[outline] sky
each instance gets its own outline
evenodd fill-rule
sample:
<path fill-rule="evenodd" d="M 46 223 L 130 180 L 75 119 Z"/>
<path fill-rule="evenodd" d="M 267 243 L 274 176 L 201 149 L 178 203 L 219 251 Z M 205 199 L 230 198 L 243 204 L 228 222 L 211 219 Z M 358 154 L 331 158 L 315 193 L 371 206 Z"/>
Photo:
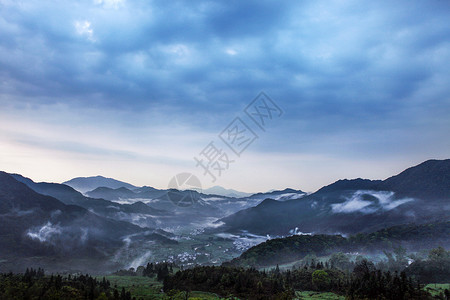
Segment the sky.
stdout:
<path fill-rule="evenodd" d="M 78 176 L 104 175 L 135 184 L 166 188 L 172 177 L 184 172 L 196 175 L 204 188 L 216 185 L 248 192 L 264 191 L 289 187 L 310 192 L 341 178 L 383 179 L 428 159 L 450 158 L 450 1 L 440 1 L 169 1 L 94 0 L 80 1 L 33 1 L 0 0 L 0 170 L 22 174 L 36 181 L 62 182 Z M 236 117 L 254 138 L 238 156 L 233 152 L 223 133 L 229 138 Z M 262 91 L 267 96 L 265 104 L 280 110 L 266 110 L 260 105 L 260 116 L 245 113 L 246 107 L 255 108 Z M 205 154 L 208 149 L 221 155 L 208 165 Z M 204 168 L 193 159 L 205 158 Z M 264 128 L 257 124 L 264 112 Z"/>

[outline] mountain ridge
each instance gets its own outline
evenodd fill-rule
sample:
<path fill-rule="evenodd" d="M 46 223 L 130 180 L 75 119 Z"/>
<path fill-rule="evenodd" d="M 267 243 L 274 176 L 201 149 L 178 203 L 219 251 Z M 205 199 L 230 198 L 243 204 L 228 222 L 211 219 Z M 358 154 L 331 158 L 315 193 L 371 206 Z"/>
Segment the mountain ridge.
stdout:
<path fill-rule="evenodd" d="M 85 177 L 79 177 L 73 178 L 67 181 L 63 182 L 63 184 L 70 186 L 76 190 L 82 193 L 87 193 L 85 192 L 91 191 L 99 187 L 107 187 L 115 189 L 117 188 L 124 187 L 130 189 L 136 188 L 136 186 L 123 181 L 118 180 L 113 178 L 109 178 L 99 175 L 95 176 Z"/>
<path fill-rule="evenodd" d="M 235 232 L 245 230 L 262 235 L 271 234 L 285 234 L 297 227 L 303 232 L 318 232 L 329 233 L 338 232 L 355 233 L 359 231 L 377 230 L 388 225 L 397 225 L 403 223 L 445 220 L 449 218 L 450 180 L 450 159 L 444 160 L 429 160 L 407 169 L 382 181 L 365 179 L 339 180 L 299 199 L 287 200 L 283 202 L 265 201 L 254 207 L 243 210 L 219 220 L 225 224 L 216 230 Z M 402 178 L 407 178 L 406 184 L 396 186 L 395 182 L 402 182 Z M 430 181 L 436 182 L 429 188 L 425 188 Z"/>
<path fill-rule="evenodd" d="M 205 189 L 203 189 L 202 192 L 203 194 L 212 195 L 216 195 L 230 197 L 239 198 L 243 198 L 251 196 L 253 194 L 234 190 L 236 189 L 227 189 L 223 187 L 219 186 L 215 186 Z"/>
<path fill-rule="evenodd" d="M 95 214 L 79 206 L 73 205 L 67 205 L 53 197 L 37 193 L 25 184 L 4 172 L 0 172 L 0 221 L 1 225 L 0 234 L 5 235 L 13 234 L 15 241 L 22 247 L 6 246 L 2 244 L 1 251 L 21 251 L 20 249 L 33 252 L 29 245 L 35 245 L 34 241 L 40 241 L 45 248 L 54 245 L 60 245 L 56 250 L 68 251 L 72 254 L 72 250 L 83 249 L 93 254 L 98 252 L 91 248 L 90 244 L 94 245 L 99 242 L 119 246 L 121 242 L 121 236 L 142 231 L 140 227 L 127 222 L 109 219 Z M 69 250 L 65 244 L 71 245 L 73 249 Z M 8 242 L 10 238 L 0 240 Z M 87 231 L 83 234 L 84 227 Z M 92 243 L 86 242 L 92 239 Z"/>

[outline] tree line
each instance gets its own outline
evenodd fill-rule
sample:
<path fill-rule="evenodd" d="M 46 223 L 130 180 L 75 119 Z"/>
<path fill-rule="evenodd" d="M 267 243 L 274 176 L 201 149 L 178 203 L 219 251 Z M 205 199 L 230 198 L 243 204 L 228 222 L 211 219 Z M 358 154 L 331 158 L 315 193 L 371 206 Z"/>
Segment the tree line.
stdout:
<path fill-rule="evenodd" d="M 0 299 L 40 299 L 44 300 L 48 299 L 101 300 L 132 300 L 131 293 L 122 288 L 120 291 L 116 287 L 112 287 L 109 281 L 104 278 L 101 281 L 89 275 L 68 276 L 54 275 L 45 276 L 44 270 L 40 268 L 38 269 L 29 268 L 22 274 L 14 274 L 12 273 L 0 274 Z"/>
<path fill-rule="evenodd" d="M 120 270 L 113 273 L 113 275 L 124 276 L 137 276 L 156 277 L 157 281 L 162 281 L 166 277 L 171 274 L 173 274 L 173 268 L 176 266 L 172 263 L 163 262 L 157 263 L 152 263 L 148 262 L 146 266 L 139 266 L 135 271 L 134 267 L 127 270 Z"/>
<path fill-rule="evenodd" d="M 188 295 L 190 291 L 197 290 L 213 292 L 225 297 L 237 297 L 247 299 L 293 299 L 295 290 L 330 292 L 345 296 L 349 299 L 449 299 L 450 295 L 448 289 L 441 295 L 433 297 L 422 289 L 425 282 L 450 282 L 450 252 L 441 247 L 431 250 L 427 259 L 418 259 L 408 266 L 404 249 L 400 247 L 392 253 L 387 253 L 388 260 L 377 265 L 362 257 L 358 257 L 356 261 L 351 261 L 348 255 L 341 253 L 335 253 L 325 262 L 312 255 L 307 256 L 301 264 L 282 272 L 278 266 L 267 271 L 228 265 L 223 265 L 219 267 L 209 266 L 197 267 L 178 272 L 171 276 L 167 276 L 164 281 L 164 291 L 169 295 L 178 295 L 181 291 Z"/>

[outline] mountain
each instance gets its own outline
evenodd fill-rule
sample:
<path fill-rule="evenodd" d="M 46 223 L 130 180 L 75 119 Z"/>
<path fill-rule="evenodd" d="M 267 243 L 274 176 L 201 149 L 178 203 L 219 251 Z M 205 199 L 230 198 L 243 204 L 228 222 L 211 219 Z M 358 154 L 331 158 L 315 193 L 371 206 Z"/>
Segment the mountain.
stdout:
<path fill-rule="evenodd" d="M 221 196 L 214 196 L 202 194 L 194 191 L 160 190 L 146 186 L 132 190 L 123 187 L 115 189 L 106 187 L 100 187 L 88 192 L 84 195 L 65 184 L 49 183 L 36 183 L 32 180 L 17 174 L 11 174 L 15 179 L 26 184 L 30 188 L 39 193 L 54 197 L 66 204 L 73 204 L 84 208 L 101 216 L 129 222 L 143 227 L 152 228 L 159 226 L 171 227 L 182 226 L 193 223 L 210 222 L 211 218 L 223 217 L 247 207 L 256 205 L 261 201 L 251 201 L 245 198 L 232 198 Z M 179 203 L 181 199 L 186 199 L 187 203 Z"/>
<path fill-rule="evenodd" d="M 409 168 L 397 175 L 389 178 L 380 183 L 376 188 L 379 190 L 390 190 L 395 192 L 400 196 L 415 197 L 426 200 L 448 200 L 450 197 L 450 159 L 444 160 L 429 160 L 414 167 Z"/>
<path fill-rule="evenodd" d="M 84 200 L 85 202 L 85 197 L 79 192 L 69 186 L 64 184 L 50 183 L 43 182 L 37 183 L 30 179 L 18 174 L 9 174 L 16 180 L 25 184 L 30 188 L 36 192 L 41 194 L 51 196 L 59 200 L 65 204 L 69 204 L 80 205 Z"/>
<path fill-rule="evenodd" d="M 99 187 L 106 187 L 116 189 L 123 187 L 129 189 L 135 189 L 136 187 L 128 183 L 124 182 L 111 178 L 106 178 L 102 176 L 93 176 L 91 177 L 78 177 L 62 183 L 69 186 L 82 193 L 88 192 L 93 190 Z"/>
<path fill-rule="evenodd" d="M 233 189 L 226 189 L 220 186 L 213 186 L 213 187 L 206 189 L 205 188 L 202 192 L 203 194 L 212 195 L 216 195 L 229 197 L 240 198 L 248 197 L 252 195 L 253 194 L 238 191 Z"/>
<path fill-rule="evenodd" d="M 148 254 L 148 246 L 160 247 L 177 244 L 170 235 L 162 230 L 155 230 L 147 226 L 149 222 L 156 223 L 152 218 L 156 212 L 166 217 L 171 215 L 166 212 L 159 211 L 139 201 L 132 204 L 120 204 L 101 199 L 94 199 L 83 196 L 69 187 L 61 184 L 49 184 L 35 183 L 31 180 L 16 174 L 12 176 L 4 172 L 0 172 L 0 258 L 0 273 L 11 270 L 22 271 L 27 267 L 43 267 L 47 270 L 54 272 L 66 271 L 75 272 L 108 272 L 122 268 Z M 87 208 L 78 205 L 66 204 L 54 197 L 38 193 L 29 186 L 39 189 L 45 189 L 47 193 L 54 194 L 62 198 L 78 193 L 81 198 L 76 200 Z M 145 228 L 134 224 L 143 224 Z"/>
<path fill-rule="evenodd" d="M 122 246 L 122 236 L 143 232 L 140 227 L 126 222 L 113 220 L 99 216 L 79 206 L 65 204 L 55 198 L 37 193 L 5 172 L 0 172 L 0 255 L 7 257 L 13 256 L 15 257 L 59 255 L 70 255 L 74 257 L 105 257 L 115 249 Z"/>
<path fill-rule="evenodd" d="M 285 235 L 293 231 L 334 234 L 334 233 L 353 234 L 359 232 L 368 232 L 391 226 L 409 223 L 419 223 L 448 220 L 450 215 L 450 190 L 450 160 L 446 160 L 430 160 L 402 172 L 383 181 L 377 180 L 373 181 L 364 179 L 340 180 L 313 193 L 297 199 L 282 202 L 268 199 L 263 201 L 257 206 L 243 210 L 221 219 L 224 225 L 219 227 L 217 231 L 239 232 L 245 230 L 261 235 L 272 234 Z"/>
<path fill-rule="evenodd" d="M 160 225 L 168 227 L 185 225 L 190 223 L 206 221 L 213 217 L 222 217 L 246 207 L 251 201 L 241 201 L 237 199 L 219 196 L 219 198 L 206 195 L 194 191 L 160 190 L 150 187 L 143 187 L 132 190 L 123 187 L 115 189 L 106 187 L 100 187 L 85 193 L 86 196 L 64 184 L 48 183 L 36 183 L 32 180 L 17 174 L 11 175 L 35 191 L 56 198 L 66 204 L 73 204 L 84 208 L 101 216 L 124 221 L 152 229 Z M 189 203 L 178 203 L 182 199 L 186 199 Z"/>
<path fill-rule="evenodd" d="M 171 214 L 166 211 L 154 208 L 136 200 L 129 204 L 121 204 L 99 198 L 93 198 L 85 196 L 71 187 L 64 184 L 50 183 L 41 182 L 37 183 L 30 179 L 17 174 L 9 174 L 16 180 L 25 184 L 34 191 L 38 193 L 56 198 L 65 204 L 77 205 L 95 213 L 101 216 L 129 222 L 144 227 L 152 227 L 156 226 L 155 216 L 167 216 Z M 118 193 L 133 192 L 125 188 L 114 189 L 104 188 L 99 188 L 95 190 Z"/>
<path fill-rule="evenodd" d="M 93 190 L 85 193 L 88 196 L 94 198 L 99 198 L 114 201 L 123 200 L 146 199 L 157 199 L 163 197 L 167 194 L 167 190 L 161 190 L 150 187 L 144 186 L 146 187 L 137 188 L 132 190 L 122 187 L 117 189 L 105 187 L 100 187 Z M 132 200 L 127 202 L 133 202 Z"/>
<path fill-rule="evenodd" d="M 258 193 L 254 194 L 247 198 L 254 199 L 256 199 L 263 200 L 268 198 L 273 199 L 279 201 L 283 201 L 288 200 L 297 199 L 301 198 L 306 195 L 306 193 L 300 190 L 290 189 L 292 188 L 287 188 L 283 190 L 276 190 L 264 193 Z"/>
<path fill-rule="evenodd" d="M 88 196 L 94 198 L 100 198 L 109 200 L 130 199 L 136 198 L 138 195 L 134 192 L 124 187 L 121 187 L 116 189 L 105 187 L 99 187 L 91 191 L 84 193 Z"/>
<path fill-rule="evenodd" d="M 316 192 L 316 194 L 322 194 L 335 192 L 339 192 L 349 190 L 372 190 L 383 181 L 379 180 L 373 180 L 358 178 L 350 180 L 347 179 L 339 180 L 327 186 L 323 187 Z"/>
<path fill-rule="evenodd" d="M 101 187 L 85 193 L 88 197 L 104 199 L 120 203 L 133 203 L 136 201 L 142 201 L 155 208 L 166 211 L 174 212 L 175 214 L 196 217 L 223 217 L 243 209 L 257 205 L 262 199 L 249 197 L 239 198 L 216 195 L 210 195 L 187 190 L 186 191 L 170 190 L 161 190 L 146 186 L 132 190 L 121 188 L 116 189 Z M 188 199 L 190 203 L 178 204 L 176 199 L 182 198 Z"/>

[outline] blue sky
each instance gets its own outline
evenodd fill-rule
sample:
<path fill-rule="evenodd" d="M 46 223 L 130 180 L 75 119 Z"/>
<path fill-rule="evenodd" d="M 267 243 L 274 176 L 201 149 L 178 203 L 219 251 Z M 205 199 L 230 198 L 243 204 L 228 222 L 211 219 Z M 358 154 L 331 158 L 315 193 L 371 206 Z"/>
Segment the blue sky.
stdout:
<path fill-rule="evenodd" d="M 197 174 L 204 186 L 218 185 L 250 192 L 289 187 L 311 191 L 340 178 L 364 177 L 382 179 L 429 158 L 448 158 L 450 145 L 450 1 L 239 1 L 142 1 L 120 0 L 60 1 L 20 1 L 0 0 L 0 170 L 21 173 L 36 180 L 60 182 L 77 176 L 102 175 L 128 181 L 135 184 L 166 187 L 171 177 L 183 171 Z M 226 150 L 217 135 L 238 115 L 248 121 L 242 110 L 263 90 L 285 113 L 269 124 L 265 132 L 255 127 L 257 139 L 214 183 L 196 167 L 194 159 L 211 140 Z"/>

